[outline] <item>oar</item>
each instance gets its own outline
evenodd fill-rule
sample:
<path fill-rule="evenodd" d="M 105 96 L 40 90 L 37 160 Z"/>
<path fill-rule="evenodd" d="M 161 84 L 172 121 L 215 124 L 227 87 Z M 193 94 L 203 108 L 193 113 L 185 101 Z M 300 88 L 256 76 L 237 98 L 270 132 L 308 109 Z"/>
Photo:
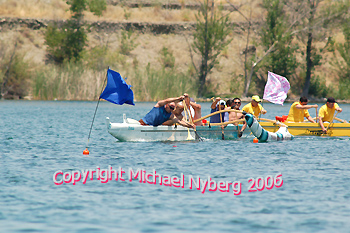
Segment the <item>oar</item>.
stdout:
<path fill-rule="evenodd" d="M 185 114 L 185 118 L 187 118 L 191 120 L 191 116 L 189 115 L 188 117 L 188 113 L 187 110 L 188 112 L 187 106 L 185 102 L 185 100 L 183 100 L 184 110 Z M 188 135 L 187 140 L 194 140 L 194 139 L 191 135 L 189 129 L 190 128 L 187 128 L 188 132 Z"/>
<path fill-rule="evenodd" d="M 288 126 L 282 123 L 277 121 L 264 118 L 260 118 L 260 120 L 265 121 L 266 121 L 278 124 L 283 127 L 288 127 Z"/>
<path fill-rule="evenodd" d="M 338 112 L 334 115 L 326 129 L 326 132 L 330 126 L 331 125 L 338 114 L 340 112 L 336 111 Z"/>
<path fill-rule="evenodd" d="M 219 123 L 211 123 L 212 126 L 218 126 L 232 124 L 236 123 L 243 122 L 246 120 L 244 119 L 240 119 L 238 120 L 230 121 Z"/>
<path fill-rule="evenodd" d="M 193 124 L 192 114 L 191 116 L 189 109 L 188 110 L 187 105 L 185 105 L 186 107 L 187 112 L 190 117 L 189 116 L 190 122 L 191 123 Z M 203 140 L 198 134 L 195 128 L 194 129 L 195 134 L 199 141 L 203 141 Z M 184 103 L 182 104 L 185 104 L 185 99 L 184 101 L 183 99 Z"/>
<path fill-rule="evenodd" d="M 334 119 L 340 122 L 345 123 L 349 123 L 347 121 L 336 117 L 334 117 Z"/>
<path fill-rule="evenodd" d="M 224 130 L 222 126 L 222 140 L 225 140 Z M 222 125 L 222 115 L 220 112 L 220 121 Z M 218 107 L 219 107 L 219 106 L 218 105 Z"/>
<path fill-rule="evenodd" d="M 226 109 L 228 110 L 223 110 L 217 111 L 213 113 L 207 115 L 198 119 L 194 120 L 193 123 L 195 123 L 207 118 L 208 118 L 214 115 L 226 112 L 234 112 L 241 113 L 244 111 L 232 109 Z"/>
<path fill-rule="evenodd" d="M 318 108 L 316 106 L 315 110 L 316 108 L 316 114 L 315 121 L 317 124 L 317 114 L 318 110 L 317 112 Z"/>
<path fill-rule="evenodd" d="M 309 121 L 310 120 L 306 119 L 302 122 L 304 123 Z M 311 119 L 315 120 L 318 119 L 316 118 L 318 117 L 315 117 Z"/>

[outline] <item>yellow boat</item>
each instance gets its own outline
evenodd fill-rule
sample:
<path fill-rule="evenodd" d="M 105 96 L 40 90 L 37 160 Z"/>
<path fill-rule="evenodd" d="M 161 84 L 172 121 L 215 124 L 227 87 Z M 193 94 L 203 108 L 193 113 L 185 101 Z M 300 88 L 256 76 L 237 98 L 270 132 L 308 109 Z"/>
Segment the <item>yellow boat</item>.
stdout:
<path fill-rule="evenodd" d="M 260 125 L 265 129 L 268 131 L 272 132 L 276 132 L 279 128 L 279 124 L 284 124 L 288 126 L 288 130 L 292 135 L 297 136 L 324 136 L 339 137 L 346 136 L 350 137 L 350 123 L 331 123 L 330 127 L 328 129 L 326 134 L 323 133 L 319 123 L 303 122 L 298 123 L 290 122 L 284 122 L 282 123 L 271 120 L 270 119 L 270 122 L 263 121 L 267 119 L 265 119 L 260 121 Z M 327 128 L 329 124 L 327 121 L 324 125 Z"/>
<path fill-rule="evenodd" d="M 266 130 L 274 133 L 278 131 L 281 126 L 287 126 L 289 133 L 295 136 L 322 136 L 341 137 L 345 136 L 350 137 L 350 123 L 344 120 L 334 117 L 334 121 L 331 123 L 325 122 L 323 127 L 328 128 L 326 135 L 323 133 L 321 127 L 319 123 L 303 122 L 298 123 L 290 122 L 281 122 L 274 120 L 263 118 L 259 118 L 257 119 L 262 127 Z M 213 115 L 226 112 L 243 112 L 239 110 L 230 109 L 228 110 L 223 110 L 215 112 L 203 117 L 196 120 L 194 122 L 200 121 L 203 119 L 208 118 Z M 224 122 L 222 123 L 210 124 L 213 125 L 225 125 L 233 122 Z M 334 122 L 335 120 L 342 123 Z M 246 129 L 245 132 L 248 130 L 250 129 Z M 315 120 L 317 118 L 312 118 Z"/>

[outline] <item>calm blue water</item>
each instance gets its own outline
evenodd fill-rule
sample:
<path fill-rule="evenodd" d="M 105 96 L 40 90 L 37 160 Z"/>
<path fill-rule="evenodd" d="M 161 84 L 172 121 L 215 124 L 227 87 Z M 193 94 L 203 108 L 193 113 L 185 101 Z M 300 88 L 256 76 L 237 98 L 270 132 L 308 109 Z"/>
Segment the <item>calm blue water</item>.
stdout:
<path fill-rule="evenodd" d="M 112 122 L 121 122 L 123 113 L 132 118 L 140 119 L 155 103 L 137 103 L 136 107 L 128 106 L 119 106 L 104 102 L 100 104 L 91 136 L 89 147 L 90 153 L 89 158 L 83 155 L 96 102 L 70 102 L 0 101 L 0 232 L 201 232 L 350 232 L 350 138 L 296 137 L 294 141 L 275 142 L 254 144 L 251 137 L 233 141 L 218 141 L 163 143 L 138 143 L 118 142 L 106 132 L 105 117 L 109 116 Z M 110 164 L 113 168 L 134 169 L 143 169 L 149 172 L 156 170 L 158 174 L 179 177 L 183 172 L 185 181 L 184 188 L 168 187 L 163 185 L 124 181 L 113 181 L 102 183 L 96 179 L 84 183 L 55 185 L 53 181 L 53 174 L 57 171 L 70 172 L 84 169 L 107 169 Z M 209 176 L 216 181 L 241 181 L 241 194 L 235 196 L 233 192 L 207 191 L 203 194 L 197 189 L 189 189 L 188 182 L 191 175 L 195 178 L 200 177 L 203 181 Z M 274 176 L 282 173 L 283 187 L 255 192 L 248 192 L 248 178 Z M 288 114 L 290 103 L 282 107 L 270 104 L 263 105 L 270 112 L 264 117 L 272 119 L 276 115 Z M 344 111 L 338 117 L 350 120 L 350 105 L 340 104 Z M 209 113 L 209 103 L 203 105 L 203 114 Z M 315 114 L 312 108 L 311 115 Z"/>

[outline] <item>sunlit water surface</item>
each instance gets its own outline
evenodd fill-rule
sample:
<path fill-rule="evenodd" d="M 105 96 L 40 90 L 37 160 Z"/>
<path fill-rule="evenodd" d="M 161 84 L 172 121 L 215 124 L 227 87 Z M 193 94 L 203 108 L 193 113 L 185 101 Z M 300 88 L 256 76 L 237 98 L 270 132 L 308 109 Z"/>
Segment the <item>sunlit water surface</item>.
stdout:
<path fill-rule="evenodd" d="M 350 232 L 350 142 L 348 137 L 340 138 L 318 137 L 297 137 L 292 141 L 261 143 L 252 143 L 253 136 L 232 141 L 215 140 L 200 142 L 117 142 L 106 130 L 105 117 L 109 116 L 112 122 L 121 122 L 123 113 L 132 118 L 139 119 L 149 111 L 155 103 L 138 103 L 134 106 L 119 106 L 104 102 L 99 105 L 89 144 L 90 156 L 86 157 L 82 153 L 85 148 L 96 102 L 74 102 L 0 101 L 0 232 L 22 231 L 67 232 L 193 232 Z M 184 176 L 184 188 L 169 187 L 157 184 L 141 183 L 135 180 L 101 182 L 96 179 L 84 183 L 55 185 L 52 177 L 57 170 L 68 172 L 85 169 L 107 169 L 109 165 L 117 169 L 121 166 L 127 173 L 129 168 L 156 172 L 164 176 Z M 205 190 L 204 195 L 200 190 L 188 188 L 190 176 L 204 180 L 209 176 L 215 181 L 241 182 L 241 195 L 236 195 L 232 192 L 209 191 Z M 282 173 L 283 185 L 279 188 L 273 188 L 255 192 L 248 192 L 249 185 L 248 178 L 274 176 Z M 273 119 L 275 115 L 287 114 L 291 104 L 285 104 L 283 107 L 271 104 L 263 104 L 269 113 L 264 118 Z M 350 105 L 340 104 L 344 111 L 338 117 L 350 120 Z M 203 115 L 210 113 L 209 103 L 203 103 Z M 309 112 L 314 116 L 314 108 Z"/>

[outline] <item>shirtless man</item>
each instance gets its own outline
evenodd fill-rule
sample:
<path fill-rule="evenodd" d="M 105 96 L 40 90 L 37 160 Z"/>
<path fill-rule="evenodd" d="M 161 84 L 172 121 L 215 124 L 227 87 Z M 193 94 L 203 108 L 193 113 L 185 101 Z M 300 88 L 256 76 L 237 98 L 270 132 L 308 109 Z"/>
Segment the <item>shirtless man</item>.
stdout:
<path fill-rule="evenodd" d="M 228 121 L 233 121 L 241 119 L 244 119 L 244 115 L 242 113 L 234 112 L 229 112 L 229 117 Z M 240 98 L 234 98 L 233 100 L 231 109 L 240 110 L 241 102 Z M 240 137 L 242 136 L 243 132 L 247 126 L 246 120 L 245 122 L 244 120 L 243 125 L 238 135 Z M 238 123 L 234 123 L 234 125 L 238 126 Z"/>

